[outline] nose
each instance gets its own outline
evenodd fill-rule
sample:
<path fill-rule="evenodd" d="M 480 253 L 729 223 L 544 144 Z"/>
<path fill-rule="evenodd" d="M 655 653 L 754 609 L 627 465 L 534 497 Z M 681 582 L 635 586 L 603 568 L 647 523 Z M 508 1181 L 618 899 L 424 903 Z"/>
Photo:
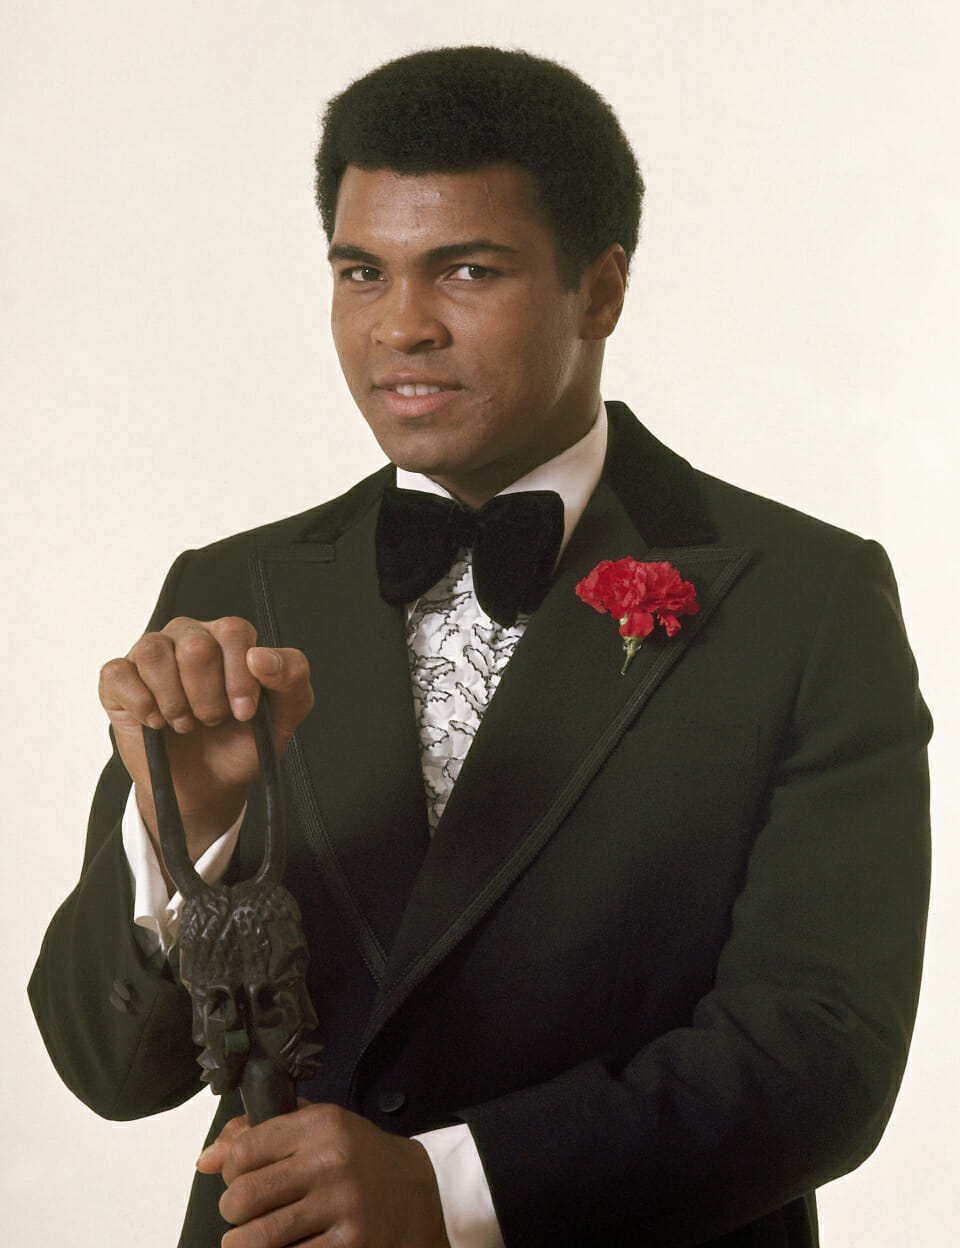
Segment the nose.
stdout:
<path fill-rule="evenodd" d="M 374 343 L 399 352 L 408 353 L 439 349 L 450 342 L 449 332 L 438 314 L 431 292 L 419 283 L 407 280 L 393 283 L 378 301 L 380 315 L 373 328 Z"/>

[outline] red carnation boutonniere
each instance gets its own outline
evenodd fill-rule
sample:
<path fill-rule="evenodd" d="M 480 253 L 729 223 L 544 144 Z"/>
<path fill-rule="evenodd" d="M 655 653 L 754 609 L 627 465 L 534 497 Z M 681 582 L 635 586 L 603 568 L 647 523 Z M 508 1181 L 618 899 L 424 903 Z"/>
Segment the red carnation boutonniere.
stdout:
<path fill-rule="evenodd" d="M 656 622 L 662 624 L 668 637 L 674 636 L 681 627 L 678 615 L 695 614 L 699 609 L 694 585 L 682 579 L 678 571 L 668 562 L 641 562 L 629 557 L 613 561 L 603 559 L 576 587 L 576 593 L 583 601 L 601 613 L 608 613 L 620 621 L 619 633 L 624 639 L 625 660 L 620 674 L 624 675 L 631 660 L 640 648 L 641 641 L 653 630 Z"/>

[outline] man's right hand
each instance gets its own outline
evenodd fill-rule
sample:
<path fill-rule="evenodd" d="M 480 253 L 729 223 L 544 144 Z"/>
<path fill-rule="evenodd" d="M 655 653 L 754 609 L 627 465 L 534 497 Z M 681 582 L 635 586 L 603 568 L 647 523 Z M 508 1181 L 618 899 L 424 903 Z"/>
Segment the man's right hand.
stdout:
<path fill-rule="evenodd" d="M 191 859 L 196 860 L 238 818 L 251 785 L 260 773 L 251 723 L 262 688 L 270 691 L 272 715 L 278 754 L 282 756 L 294 732 L 314 704 L 308 663 L 301 650 L 258 647 L 253 625 L 237 616 L 202 622 L 180 616 L 158 632 L 145 633 L 125 657 L 109 661 L 100 672 L 99 696 L 112 724 L 121 758 L 135 785 L 138 806 L 155 844 L 159 845 L 156 820 L 142 736 L 143 725 L 166 730 L 168 756 Z"/>

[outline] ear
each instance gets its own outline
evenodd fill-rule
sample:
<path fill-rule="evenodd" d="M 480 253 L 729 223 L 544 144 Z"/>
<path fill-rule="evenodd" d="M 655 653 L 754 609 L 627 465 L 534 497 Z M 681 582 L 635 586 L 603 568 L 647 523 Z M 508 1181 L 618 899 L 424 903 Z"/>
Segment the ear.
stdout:
<path fill-rule="evenodd" d="M 585 340 L 602 340 L 612 333 L 618 322 L 625 295 L 627 269 L 627 258 L 622 246 L 617 243 L 609 246 L 586 268 L 581 279 L 580 292 L 584 307 L 581 323 L 581 337 Z"/>

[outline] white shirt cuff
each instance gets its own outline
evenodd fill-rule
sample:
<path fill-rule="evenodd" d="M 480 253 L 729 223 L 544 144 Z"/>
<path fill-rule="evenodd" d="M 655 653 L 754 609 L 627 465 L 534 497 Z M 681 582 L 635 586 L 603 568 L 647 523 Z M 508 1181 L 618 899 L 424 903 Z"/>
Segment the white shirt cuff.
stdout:
<path fill-rule="evenodd" d="M 167 956 L 177 938 L 183 899 L 179 891 L 169 896 L 153 842 L 141 816 L 132 786 L 121 822 L 122 842 L 130 871 L 134 894 L 133 917 L 136 938 L 142 950 L 149 955 L 160 949 Z M 195 864 L 198 874 L 208 883 L 217 883 L 225 872 L 231 860 L 246 810 L 246 804 L 236 822 L 209 847 Z"/>
<path fill-rule="evenodd" d="M 415 1136 L 428 1153 L 436 1175 L 447 1235 L 452 1248 L 505 1248 L 487 1182 L 476 1145 L 467 1124 L 458 1124 Z"/>

